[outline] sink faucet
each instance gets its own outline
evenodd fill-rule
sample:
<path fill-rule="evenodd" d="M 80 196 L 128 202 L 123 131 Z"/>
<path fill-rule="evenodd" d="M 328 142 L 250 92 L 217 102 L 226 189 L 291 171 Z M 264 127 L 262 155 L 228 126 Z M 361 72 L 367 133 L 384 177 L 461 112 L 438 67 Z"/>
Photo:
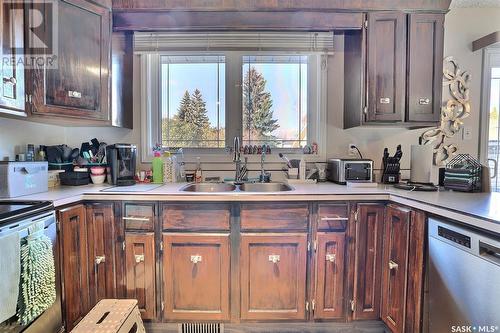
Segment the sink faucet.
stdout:
<path fill-rule="evenodd" d="M 247 158 L 245 158 L 245 162 L 243 166 L 242 167 L 240 150 L 241 146 L 240 139 L 237 135 L 235 138 L 234 136 L 233 146 L 233 150 L 234 154 L 233 157 L 233 161 L 235 164 L 235 183 L 240 183 L 244 180 L 245 180 L 247 172 Z"/>
<path fill-rule="evenodd" d="M 261 171 L 260 178 L 259 176 L 260 182 L 265 183 L 270 182 L 270 174 L 265 171 L 264 166 L 266 151 L 266 147 L 267 146 L 263 145 L 262 149 L 260 165 Z"/>

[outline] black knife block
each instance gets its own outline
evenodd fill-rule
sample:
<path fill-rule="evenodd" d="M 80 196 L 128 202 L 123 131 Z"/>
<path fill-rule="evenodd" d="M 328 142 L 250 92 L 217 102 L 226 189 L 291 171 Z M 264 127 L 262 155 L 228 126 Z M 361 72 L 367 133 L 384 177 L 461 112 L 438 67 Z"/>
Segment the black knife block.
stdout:
<path fill-rule="evenodd" d="M 381 182 L 385 184 L 394 184 L 399 183 L 400 179 L 400 159 L 395 157 L 388 157 L 383 161 L 382 170 L 382 177 Z"/>

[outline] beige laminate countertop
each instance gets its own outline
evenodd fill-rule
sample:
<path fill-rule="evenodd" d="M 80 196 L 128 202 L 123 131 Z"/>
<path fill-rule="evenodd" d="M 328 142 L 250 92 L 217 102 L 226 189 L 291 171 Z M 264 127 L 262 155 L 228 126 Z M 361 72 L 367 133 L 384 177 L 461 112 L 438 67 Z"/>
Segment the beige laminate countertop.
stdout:
<path fill-rule="evenodd" d="M 294 190 L 287 192 L 262 193 L 258 192 L 241 192 L 199 193 L 185 192 L 179 191 L 186 183 L 175 183 L 157 186 L 151 190 L 151 185 L 134 185 L 134 192 L 124 192 L 120 187 L 114 192 L 110 185 L 62 186 L 42 193 L 16 198 L 23 200 L 45 200 L 53 202 L 56 208 L 83 200 L 126 200 L 171 201 L 298 201 L 375 200 L 388 200 L 423 210 L 435 215 L 455 220 L 476 227 L 500 234 L 500 193 L 465 193 L 445 191 L 431 192 L 413 192 L 396 189 L 391 186 L 380 185 L 373 188 L 354 188 L 330 183 L 308 184 L 293 184 Z"/>

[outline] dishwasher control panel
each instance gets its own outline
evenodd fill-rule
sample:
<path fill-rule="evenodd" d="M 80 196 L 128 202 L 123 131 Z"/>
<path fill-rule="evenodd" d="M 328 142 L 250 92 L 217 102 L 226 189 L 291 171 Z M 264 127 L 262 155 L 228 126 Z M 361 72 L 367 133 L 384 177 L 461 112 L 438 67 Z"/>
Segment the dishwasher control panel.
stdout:
<path fill-rule="evenodd" d="M 438 235 L 453 242 L 466 247 L 470 249 L 471 247 L 471 239 L 470 237 L 455 231 L 445 228 L 441 226 L 438 226 Z"/>

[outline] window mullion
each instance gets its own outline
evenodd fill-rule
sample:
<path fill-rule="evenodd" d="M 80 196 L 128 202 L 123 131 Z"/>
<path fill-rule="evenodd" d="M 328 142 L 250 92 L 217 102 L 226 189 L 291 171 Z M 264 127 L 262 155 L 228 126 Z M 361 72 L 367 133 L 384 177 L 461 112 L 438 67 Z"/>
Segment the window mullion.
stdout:
<path fill-rule="evenodd" d="M 227 52 L 226 55 L 226 99 L 225 97 L 226 105 L 225 125 L 226 131 L 225 142 L 228 147 L 232 145 L 233 139 L 235 136 L 242 137 L 242 112 L 241 108 L 242 102 L 242 63 L 241 54 L 238 52 Z"/>

